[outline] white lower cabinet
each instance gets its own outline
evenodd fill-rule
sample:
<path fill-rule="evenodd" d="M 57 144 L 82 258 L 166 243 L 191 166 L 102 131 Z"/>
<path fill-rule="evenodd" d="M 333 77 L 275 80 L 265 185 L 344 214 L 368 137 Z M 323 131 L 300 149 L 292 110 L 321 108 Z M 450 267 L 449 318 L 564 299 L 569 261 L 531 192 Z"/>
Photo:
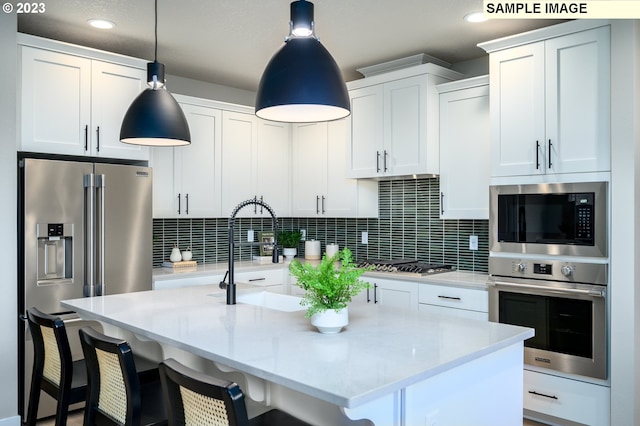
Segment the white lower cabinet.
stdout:
<path fill-rule="evenodd" d="M 439 314 L 453 315 L 457 317 L 488 321 L 488 294 L 486 289 L 475 289 L 450 286 L 427 284 L 421 284 L 419 287 L 419 310 Z"/>
<path fill-rule="evenodd" d="M 561 419 L 582 424 L 596 426 L 606 426 L 610 424 L 610 387 L 603 386 L 536 372 L 524 369 L 524 387 L 523 392 L 525 416 L 550 421 Z"/>
<path fill-rule="evenodd" d="M 418 290 L 419 284 L 414 282 L 385 279 L 381 279 L 368 277 L 362 279 L 368 282 L 371 287 L 361 292 L 355 299 L 355 300 L 371 304 L 376 304 L 413 310 L 418 310 Z"/>

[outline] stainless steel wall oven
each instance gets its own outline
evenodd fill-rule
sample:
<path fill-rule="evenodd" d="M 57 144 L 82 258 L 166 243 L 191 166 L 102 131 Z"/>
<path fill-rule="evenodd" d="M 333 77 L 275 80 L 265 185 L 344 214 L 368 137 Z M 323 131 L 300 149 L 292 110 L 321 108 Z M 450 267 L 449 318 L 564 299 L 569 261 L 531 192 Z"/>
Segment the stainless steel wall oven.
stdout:
<path fill-rule="evenodd" d="M 525 341 L 525 364 L 600 379 L 607 379 L 607 265 L 603 263 L 584 263 L 554 259 L 537 260 L 503 257 L 491 257 L 489 261 L 490 276 L 489 283 L 489 317 L 491 321 L 535 328 L 535 336 Z"/>

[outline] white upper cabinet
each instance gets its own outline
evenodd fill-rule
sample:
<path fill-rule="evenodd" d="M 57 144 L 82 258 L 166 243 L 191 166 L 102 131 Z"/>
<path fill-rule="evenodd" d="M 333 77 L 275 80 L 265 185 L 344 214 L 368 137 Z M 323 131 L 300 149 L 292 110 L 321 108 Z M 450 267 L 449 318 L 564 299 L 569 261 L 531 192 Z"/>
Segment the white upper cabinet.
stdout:
<path fill-rule="evenodd" d="M 124 115 L 132 101 L 146 88 L 146 74 L 145 69 L 92 59 L 84 56 L 20 45 L 21 64 L 20 75 L 20 113 L 21 127 L 19 150 L 45 153 L 143 160 L 149 160 L 149 148 L 140 146 L 124 144 L 119 141 L 120 128 Z"/>
<path fill-rule="evenodd" d="M 462 75 L 433 64 L 425 64 L 354 81 L 348 84 L 352 111 L 349 119 L 350 127 L 349 132 L 350 138 L 347 153 L 347 176 L 355 178 L 377 178 L 431 174 L 439 173 L 438 116 L 438 94 L 435 86 L 440 83 L 458 79 Z"/>
<path fill-rule="evenodd" d="M 329 122 L 293 124 L 292 137 L 292 215 L 302 217 L 377 217 L 378 196 L 377 191 L 377 182 L 364 182 L 345 178 L 345 155 L 347 132 L 346 119 Z"/>
<path fill-rule="evenodd" d="M 192 141 L 190 145 L 175 147 L 153 147 L 152 166 L 154 170 L 153 201 L 153 216 L 157 218 L 194 218 L 217 217 L 221 216 L 220 203 L 220 156 L 222 111 L 215 108 L 187 103 L 180 97 L 180 105 L 187 119 Z"/>
<path fill-rule="evenodd" d="M 440 163 L 441 219 L 489 219 L 490 147 L 489 77 L 482 76 L 439 85 L 440 97 Z"/>
<path fill-rule="evenodd" d="M 223 217 L 230 215 L 235 207 L 243 201 L 256 198 L 262 200 L 272 208 L 277 216 L 290 216 L 289 202 L 290 184 L 290 124 L 271 122 L 257 118 L 252 112 L 224 111 L 222 131 L 222 192 L 221 205 Z M 238 217 L 262 216 L 269 217 L 269 213 L 258 205 L 251 205 L 240 210 Z"/>
<path fill-rule="evenodd" d="M 491 114 L 491 172 L 494 177 L 589 172 L 605 172 L 610 170 L 610 38 L 608 25 L 508 48 L 492 51 L 489 45 L 490 59 Z"/>

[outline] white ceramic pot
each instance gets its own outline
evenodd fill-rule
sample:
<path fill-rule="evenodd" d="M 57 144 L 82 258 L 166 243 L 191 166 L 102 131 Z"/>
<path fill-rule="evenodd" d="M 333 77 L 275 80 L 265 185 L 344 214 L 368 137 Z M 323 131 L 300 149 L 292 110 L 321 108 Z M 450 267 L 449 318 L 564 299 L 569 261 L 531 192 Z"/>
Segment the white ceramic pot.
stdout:
<path fill-rule="evenodd" d="M 311 324 L 317 328 L 320 333 L 327 334 L 335 334 L 340 332 L 342 328 L 348 325 L 348 308 L 345 308 L 339 311 L 333 310 L 328 310 L 315 314 L 311 318 Z"/>
<path fill-rule="evenodd" d="M 283 255 L 285 256 L 286 260 L 293 260 L 293 259 L 297 254 L 297 248 L 283 248 Z"/>
<path fill-rule="evenodd" d="M 170 257 L 170 261 L 173 262 L 178 262 L 182 260 L 182 256 L 179 248 L 178 247 L 174 247 L 172 250 Z"/>

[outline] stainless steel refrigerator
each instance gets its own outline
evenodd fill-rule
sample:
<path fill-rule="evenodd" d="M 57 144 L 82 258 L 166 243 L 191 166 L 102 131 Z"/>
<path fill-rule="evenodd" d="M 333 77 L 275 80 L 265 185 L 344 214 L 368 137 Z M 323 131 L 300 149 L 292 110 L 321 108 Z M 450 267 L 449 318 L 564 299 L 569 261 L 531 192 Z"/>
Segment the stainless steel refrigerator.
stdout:
<path fill-rule="evenodd" d="M 25 317 L 27 309 L 34 306 L 44 312 L 62 316 L 65 320 L 75 356 L 82 357 L 77 338 L 77 329 L 86 324 L 60 306 L 61 300 L 147 290 L 151 290 L 152 258 L 152 169 L 140 166 L 29 158 L 19 160 L 19 251 L 19 320 L 20 398 L 21 414 L 26 415 L 33 357 L 33 347 Z M 55 414 L 54 399 L 42 392 L 39 417 Z"/>

